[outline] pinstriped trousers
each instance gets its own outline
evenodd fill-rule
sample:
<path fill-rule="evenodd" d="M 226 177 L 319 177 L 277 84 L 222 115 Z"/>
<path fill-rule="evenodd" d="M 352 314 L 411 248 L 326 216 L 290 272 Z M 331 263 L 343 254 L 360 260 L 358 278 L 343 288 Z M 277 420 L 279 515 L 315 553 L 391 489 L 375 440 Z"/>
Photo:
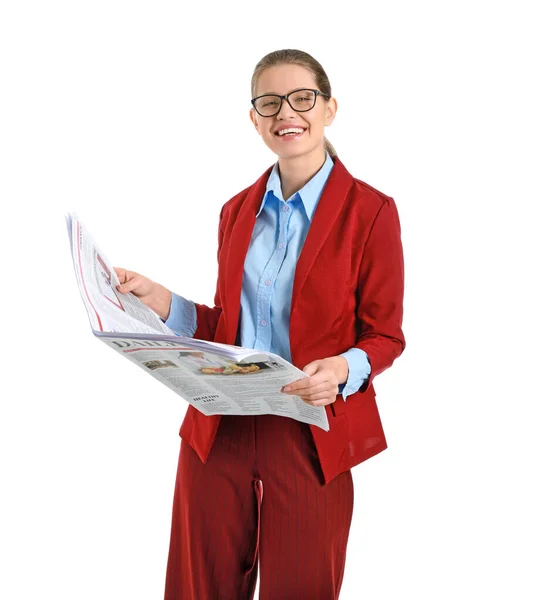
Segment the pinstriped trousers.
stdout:
<path fill-rule="evenodd" d="M 215 440 L 205 465 L 186 441 L 181 441 L 172 515 L 170 542 L 164 600 L 252 600 L 260 567 L 260 600 L 331 600 L 339 597 L 344 570 L 346 551 L 353 509 L 353 483 L 350 471 L 344 471 L 326 486 L 309 426 L 290 418 L 269 415 L 234 416 L 224 415 L 221 420 Z"/>

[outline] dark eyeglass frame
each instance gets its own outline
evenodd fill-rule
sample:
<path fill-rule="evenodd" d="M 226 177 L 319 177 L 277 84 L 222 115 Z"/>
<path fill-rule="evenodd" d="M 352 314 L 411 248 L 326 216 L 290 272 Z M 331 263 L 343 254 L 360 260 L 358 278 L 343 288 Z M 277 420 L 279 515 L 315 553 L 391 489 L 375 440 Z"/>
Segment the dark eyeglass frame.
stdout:
<path fill-rule="evenodd" d="M 303 88 L 299 88 L 285 95 L 271 94 L 265 94 L 252 99 L 251 100 L 253 107 L 258 114 L 262 117 L 269 118 L 277 115 L 280 111 L 283 105 L 283 101 L 286 100 L 293 111 L 298 112 L 307 112 L 315 107 L 318 94 L 329 99 L 330 97 L 329 95 L 324 93 L 317 89 Z M 293 107 L 289 100 L 289 96 L 295 93 L 301 91 L 306 91 L 314 93 L 314 100 L 313 104 L 310 108 L 303 110 L 297 109 Z M 274 114 L 270 115 L 264 115 L 260 113 L 255 104 L 257 100 L 264 97 L 276 97 L 280 98 L 280 105 L 278 110 Z"/>

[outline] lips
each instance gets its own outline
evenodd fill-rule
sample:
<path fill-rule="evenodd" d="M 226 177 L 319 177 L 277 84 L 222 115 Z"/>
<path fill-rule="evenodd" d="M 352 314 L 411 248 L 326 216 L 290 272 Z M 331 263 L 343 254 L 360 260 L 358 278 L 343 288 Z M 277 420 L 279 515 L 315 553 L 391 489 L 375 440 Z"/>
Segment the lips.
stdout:
<path fill-rule="evenodd" d="M 275 132 L 275 138 L 276 136 L 280 142 L 284 143 L 288 143 L 299 140 L 302 138 L 305 133 L 306 129 L 304 128 L 299 128 L 300 130 L 299 132 L 295 131 L 293 127 L 288 133 L 279 134 Z M 278 130 L 283 132 L 288 131 L 285 129 Z"/>
<path fill-rule="evenodd" d="M 274 132 L 274 135 L 281 137 L 280 131 L 281 132 L 287 130 L 300 130 L 292 132 L 296 135 L 300 135 L 305 131 L 308 129 L 306 127 L 298 126 L 291 124 L 285 124 L 287 125 L 282 125 L 277 128 Z"/>

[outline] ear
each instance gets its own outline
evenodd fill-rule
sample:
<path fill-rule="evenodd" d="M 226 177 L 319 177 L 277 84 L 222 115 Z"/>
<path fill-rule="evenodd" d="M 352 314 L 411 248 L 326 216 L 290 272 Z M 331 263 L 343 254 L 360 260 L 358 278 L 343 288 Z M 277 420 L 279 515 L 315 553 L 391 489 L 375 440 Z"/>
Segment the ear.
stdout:
<path fill-rule="evenodd" d="M 325 103 L 325 125 L 328 126 L 332 123 L 336 115 L 338 107 L 337 101 L 333 96 Z"/>
<path fill-rule="evenodd" d="M 258 133 L 260 134 L 258 121 L 256 112 L 252 107 L 250 110 L 250 118 Z"/>

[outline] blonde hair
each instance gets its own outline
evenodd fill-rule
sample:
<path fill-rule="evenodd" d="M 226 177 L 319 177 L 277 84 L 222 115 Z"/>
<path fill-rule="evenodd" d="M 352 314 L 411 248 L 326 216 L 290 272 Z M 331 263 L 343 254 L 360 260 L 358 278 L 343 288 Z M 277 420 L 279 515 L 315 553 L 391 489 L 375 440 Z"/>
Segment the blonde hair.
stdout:
<path fill-rule="evenodd" d="M 256 91 L 258 80 L 261 74 L 265 69 L 282 64 L 293 64 L 301 66 L 307 69 L 311 72 L 315 79 L 316 84 L 319 90 L 331 98 L 331 86 L 328 77 L 321 64 L 309 54 L 303 51 L 295 49 L 284 49 L 274 51 L 264 56 L 256 65 L 251 80 L 251 91 L 252 97 L 256 97 Z M 330 142 L 324 137 L 325 150 L 333 157 L 337 156 L 336 150 Z"/>

